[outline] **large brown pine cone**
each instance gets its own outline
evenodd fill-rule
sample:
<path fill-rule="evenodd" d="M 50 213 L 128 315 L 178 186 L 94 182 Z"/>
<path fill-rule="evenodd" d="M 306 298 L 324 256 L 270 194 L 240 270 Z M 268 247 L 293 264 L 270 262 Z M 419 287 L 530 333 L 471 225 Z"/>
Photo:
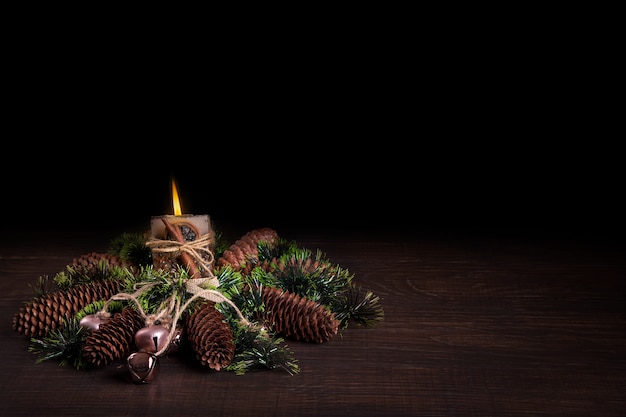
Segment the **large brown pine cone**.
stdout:
<path fill-rule="evenodd" d="M 339 322 L 324 306 L 293 293 L 283 291 L 276 288 L 264 287 L 262 291 L 262 297 L 266 310 L 257 317 L 264 322 L 267 327 L 275 332 L 295 340 L 313 343 L 322 343 L 327 341 L 338 332 Z"/>
<path fill-rule="evenodd" d="M 96 367 L 108 366 L 115 361 L 125 358 L 132 353 L 134 346 L 134 341 L 135 333 L 140 329 L 145 326 L 145 320 L 138 311 L 131 307 L 126 307 L 121 312 L 115 313 L 111 319 L 99 326 L 98 329 L 92 331 L 86 338 L 82 348 L 81 353 L 88 363 Z"/>
<path fill-rule="evenodd" d="M 185 333 L 190 346 L 197 358 L 203 366 L 207 366 L 218 371 L 228 366 L 234 358 L 235 350 L 234 336 L 231 328 L 223 314 L 216 309 L 214 303 L 210 302 L 205 302 L 185 319 Z"/>
<path fill-rule="evenodd" d="M 25 305 L 13 316 L 12 328 L 28 337 L 41 337 L 47 335 L 50 330 L 61 327 L 63 321 L 68 319 L 92 302 L 108 299 L 120 291 L 120 283 L 115 280 L 96 280 L 88 283 L 77 285 L 66 290 L 62 290 L 46 294 Z"/>
<path fill-rule="evenodd" d="M 223 266 L 230 265 L 234 270 L 244 269 L 247 263 L 256 261 L 258 258 L 258 244 L 262 241 L 272 244 L 276 243 L 279 238 L 277 232 L 270 228 L 263 228 L 253 230 L 247 233 L 230 246 L 217 261 L 217 266 Z"/>

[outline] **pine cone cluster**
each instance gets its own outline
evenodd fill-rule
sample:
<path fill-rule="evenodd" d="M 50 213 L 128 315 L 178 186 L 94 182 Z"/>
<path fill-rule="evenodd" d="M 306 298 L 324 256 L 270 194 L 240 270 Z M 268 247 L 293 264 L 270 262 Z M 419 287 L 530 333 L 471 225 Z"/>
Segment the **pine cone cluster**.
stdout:
<path fill-rule="evenodd" d="M 249 231 L 228 248 L 216 262 L 217 267 L 228 266 L 242 275 L 249 275 L 254 267 L 260 267 L 278 279 L 285 278 L 281 288 L 265 285 L 254 294 L 254 303 L 262 303 L 264 308 L 257 311 L 255 318 L 270 331 L 294 340 L 310 343 L 325 343 L 338 333 L 340 323 L 333 311 L 316 297 L 317 302 L 304 296 L 297 288 L 300 282 L 304 285 L 318 278 L 325 280 L 327 272 L 334 273 L 332 263 L 318 257 L 305 257 L 298 255 L 288 258 L 268 259 L 277 255 L 282 244 L 276 231 L 269 227 Z M 108 300 L 121 291 L 123 282 L 107 277 L 107 269 L 114 267 L 133 267 L 132 263 L 109 253 L 91 252 L 74 259 L 68 266 L 70 274 L 76 273 L 85 277 L 65 277 L 67 282 L 75 283 L 74 278 L 89 278 L 89 282 L 76 284 L 69 288 L 43 295 L 24 305 L 13 317 L 12 328 L 28 337 L 41 337 L 60 327 L 88 305 L 97 301 Z M 202 366 L 218 371 L 229 367 L 236 355 L 235 336 L 227 317 L 222 314 L 214 302 L 203 300 L 195 303 L 181 315 L 181 332 L 178 336 L 190 349 Z M 104 367 L 128 357 L 136 348 L 135 333 L 145 326 L 145 319 L 136 308 L 128 306 L 95 329 L 89 331 L 81 347 L 81 354 L 88 364 L 95 367 Z M 155 267 L 167 265 L 165 260 L 153 259 Z M 254 284 L 246 282 L 243 291 L 253 291 Z M 258 247 L 262 241 L 268 246 L 261 245 L 261 254 Z"/>
<path fill-rule="evenodd" d="M 339 322 L 324 306 L 293 293 L 270 287 L 263 287 L 262 292 L 262 298 L 265 305 L 265 310 L 258 318 L 264 322 L 267 327 L 274 331 L 294 340 L 312 343 L 323 343 L 327 341 L 338 332 Z"/>
<path fill-rule="evenodd" d="M 28 337 L 41 337 L 46 335 L 53 329 L 60 328 L 64 320 L 71 317 L 89 304 L 97 301 L 109 298 L 120 291 L 120 283 L 114 280 L 98 280 L 72 287 L 67 290 L 56 291 L 37 298 L 23 306 L 13 317 L 12 328 Z"/>
<path fill-rule="evenodd" d="M 73 259 L 73 260 L 69 266 L 77 272 L 90 276 L 96 275 L 101 270 L 102 266 L 109 267 L 117 266 L 122 267 L 126 267 L 131 266 L 130 263 L 124 260 L 118 256 L 107 253 L 102 253 L 92 252 Z"/>
<path fill-rule="evenodd" d="M 234 336 L 231 328 L 223 314 L 216 309 L 214 303 L 210 302 L 205 302 L 191 314 L 186 317 L 185 323 L 187 340 L 191 348 L 202 365 L 218 371 L 228 366 L 234 358 L 235 352 Z"/>
<path fill-rule="evenodd" d="M 87 362 L 96 367 L 108 366 L 115 361 L 125 358 L 132 352 L 134 345 L 134 339 L 135 333 L 145 325 L 145 321 L 139 312 L 131 307 L 126 307 L 121 312 L 115 313 L 111 319 L 105 323 L 101 324 L 97 330 L 92 330 L 85 340 L 81 352 Z"/>
<path fill-rule="evenodd" d="M 278 242 L 278 235 L 276 231 L 270 228 L 262 228 L 253 230 L 247 233 L 230 246 L 222 255 L 218 261 L 216 266 L 223 266 L 230 265 L 234 270 L 244 269 L 249 262 L 255 262 L 258 258 L 258 244 L 262 241 L 272 244 Z"/>

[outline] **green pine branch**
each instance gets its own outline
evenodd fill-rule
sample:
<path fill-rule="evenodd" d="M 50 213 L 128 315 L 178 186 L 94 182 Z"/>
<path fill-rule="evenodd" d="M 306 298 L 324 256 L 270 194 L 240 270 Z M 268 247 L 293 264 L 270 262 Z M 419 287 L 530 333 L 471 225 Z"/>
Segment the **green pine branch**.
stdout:
<path fill-rule="evenodd" d="M 81 349 L 87 334 L 87 330 L 79 324 L 78 320 L 73 318 L 68 320 L 64 320 L 61 327 L 50 331 L 48 335 L 42 338 L 31 338 L 29 344 L 28 351 L 37 356 L 36 362 L 40 363 L 46 360 L 55 359 L 59 359 L 59 365 L 63 366 L 67 366 L 71 365 L 77 369 L 84 369 L 87 364 L 81 353 Z"/>

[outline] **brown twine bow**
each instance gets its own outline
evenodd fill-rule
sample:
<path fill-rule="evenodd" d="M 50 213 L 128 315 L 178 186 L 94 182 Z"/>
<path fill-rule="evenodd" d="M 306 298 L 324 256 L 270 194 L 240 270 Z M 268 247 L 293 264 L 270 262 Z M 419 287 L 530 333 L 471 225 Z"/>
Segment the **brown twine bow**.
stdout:
<path fill-rule="evenodd" d="M 193 301 L 199 298 L 203 298 L 216 303 L 225 302 L 231 306 L 236 312 L 239 317 L 242 324 L 248 326 L 253 326 L 243 315 L 237 306 L 221 292 L 210 287 L 216 288 L 220 285 L 219 280 L 211 273 L 211 277 L 187 279 L 185 282 L 185 290 L 193 295 L 191 296 L 181 308 L 181 298 L 174 292 L 162 305 L 163 307 L 157 313 L 148 315 L 141 306 L 138 297 L 146 291 L 157 284 L 154 282 L 141 282 L 134 285 L 135 292 L 131 294 L 122 292 L 114 295 L 109 300 L 104 306 L 103 311 L 105 311 L 109 302 L 113 300 L 130 300 L 134 302 L 147 325 L 153 324 L 157 322 L 169 328 L 168 338 L 164 346 L 154 355 L 158 356 L 166 352 L 169 348 L 171 342 L 176 334 L 176 325 L 182 314 Z"/>

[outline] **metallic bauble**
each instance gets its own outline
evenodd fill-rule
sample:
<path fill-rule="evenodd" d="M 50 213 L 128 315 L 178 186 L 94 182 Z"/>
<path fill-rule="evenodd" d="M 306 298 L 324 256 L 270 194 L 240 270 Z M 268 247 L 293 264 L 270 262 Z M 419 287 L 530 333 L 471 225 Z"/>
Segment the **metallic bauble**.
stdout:
<path fill-rule="evenodd" d="M 174 335 L 173 335 L 168 348 L 166 352 L 168 354 L 173 354 L 179 351 L 182 341 L 182 331 L 179 327 L 175 331 Z"/>
<path fill-rule="evenodd" d="M 158 357 L 152 353 L 143 351 L 139 351 L 128 356 L 127 363 L 133 382 L 138 383 L 149 383 L 156 377 L 158 366 Z"/>
<path fill-rule="evenodd" d="M 90 331 L 99 329 L 100 325 L 109 321 L 109 318 L 102 315 L 96 314 L 90 314 L 84 316 L 79 322 L 80 325 Z"/>
<path fill-rule="evenodd" d="M 138 330 L 135 335 L 135 343 L 138 349 L 141 350 L 152 353 L 156 353 L 169 344 L 169 329 L 161 325 L 149 325 Z"/>

